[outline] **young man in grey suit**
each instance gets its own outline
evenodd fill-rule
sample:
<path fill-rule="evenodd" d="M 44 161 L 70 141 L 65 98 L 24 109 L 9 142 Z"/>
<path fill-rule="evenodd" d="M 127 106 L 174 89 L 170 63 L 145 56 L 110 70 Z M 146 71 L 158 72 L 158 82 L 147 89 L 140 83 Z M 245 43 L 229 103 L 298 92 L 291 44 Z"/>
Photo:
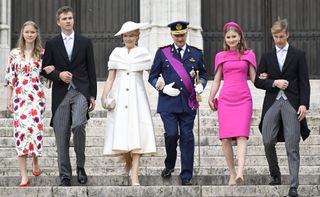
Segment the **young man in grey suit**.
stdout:
<path fill-rule="evenodd" d="M 74 14 L 71 7 L 65 6 L 58 9 L 56 15 L 57 19 L 57 23 L 61 30 L 61 33 L 46 43 L 43 65 L 44 69 L 43 75 L 53 81 L 52 94 L 52 111 L 53 115 L 50 124 L 54 129 L 58 154 L 58 160 L 59 174 L 61 181 L 60 186 L 70 186 L 72 173 L 69 155 L 69 143 L 71 132 L 73 132 L 74 148 L 76 153 L 77 173 L 77 179 L 79 183 L 84 184 L 87 182 L 87 176 L 84 168 L 85 162 L 85 141 L 86 137 L 85 128 L 88 118 L 88 112 L 92 111 L 95 107 L 95 102 L 97 91 L 96 77 L 92 43 L 90 39 L 75 33 L 73 28 L 74 24 Z M 52 70 L 50 65 L 54 65 L 54 69 Z"/>
<path fill-rule="evenodd" d="M 300 160 L 299 148 L 300 136 L 305 140 L 309 136 L 310 130 L 308 129 L 305 116 L 309 107 L 310 95 L 310 88 L 308 70 L 308 66 L 306 60 L 305 52 L 297 49 L 288 44 L 288 39 L 289 35 L 288 28 L 288 23 L 286 19 L 278 19 L 273 25 L 271 30 L 275 46 L 272 50 L 262 55 L 255 80 L 255 87 L 266 90 L 266 94 L 264 100 L 261 121 L 259 126 L 262 133 L 266 157 L 269 165 L 269 169 L 272 180 L 269 185 L 281 185 L 281 175 L 278 163 L 275 146 L 278 141 L 285 141 L 285 145 L 288 159 L 290 178 L 290 183 L 289 196 L 298 196 L 297 190 L 299 183 L 298 179 Z"/>

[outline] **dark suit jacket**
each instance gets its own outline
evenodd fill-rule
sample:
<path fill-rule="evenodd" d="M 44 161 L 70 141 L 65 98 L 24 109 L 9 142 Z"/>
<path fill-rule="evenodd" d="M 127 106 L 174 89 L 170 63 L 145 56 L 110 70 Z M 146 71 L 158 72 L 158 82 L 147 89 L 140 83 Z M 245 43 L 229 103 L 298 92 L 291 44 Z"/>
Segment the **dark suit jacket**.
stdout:
<path fill-rule="evenodd" d="M 279 79 L 284 79 L 289 81 L 289 86 L 284 92 L 292 106 L 293 106 L 297 111 L 300 105 L 305 105 L 307 109 L 309 109 L 310 93 L 310 88 L 308 70 L 308 66 L 306 60 L 305 52 L 297 49 L 291 46 L 289 46 L 286 58 L 283 67 L 282 71 L 280 71 L 275 48 L 268 52 L 262 55 L 259 66 L 258 67 L 254 85 L 258 88 L 266 90 L 263 106 L 261 120 L 259 127 L 261 132 L 262 122 L 265 114 L 274 102 L 277 96 L 280 89 L 276 87 L 272 87 L 274 80 Z M 304 141 L 309 135 L 310 131 L 307 126 L 306 117 L 301 122 L 301 135 Z M 280 130 L 278 137 L 278 141 L 284 141 L 282 127 L 281 125 Z M 264 72 L 268 74 L 268 79 L 265 80 L 259 79 L 259 75 Z"/>
<path fill-rule="evenodd" d="M 60 72 L 64 71 L 68 71 L 72 73 L 73 77 L 72 81 L 80 92 L 87 98 L 89 103 L 90 96 L 96 98 L 97 90 L 96 76 L 93 49 L 91 40 L 87 38 L 77 34 L 75 34 L 74 43 L 71 61 L 68 58 L 68 57 L 61 34 L 50 40 L 46 42 L 45 51 L 43 61 L 43 67 L 50 65 L 55 65 L 55 70 L 48 75 L 42 70 L 42 75 L 53 81 L 52 92 L 52 109 L 53 117 L 56 110 L 64 98 L 68 90 L 68 84 L 60 80 L 59 76 Z"/>
<path fill-rule="evenodd" d="M 170 50 L 174 57 L 175 58 L 182 62 L 185 69 L 188 74 L 192 70 L 199 71 L 199 77 L 202 82 L 203 87 L 205 87 L 207 82 L 206 77 L 206 71 L 204 67 L 203 60 L 203 54 L 201 50 L 195 47 L 186 44 L 186 49 L 183 57 L 181 61 L 179 57 L 180 56 L 174 48 L 174 44 L 166 46 L 162 47 L 157 50 L 151 70 L 149 76 L 148 80 L 151 85 L 155 87 L 157 81 L 160 73 L 162 75 L 166 84 L 174 83 L 173 88 L 176 88 L 180 90 L 180 95 L 173 97 L 163 93 L 161 90 L 159 93 L 157 111 L 158 113 L 163 112 L 172 112 L 176 113 L 187 112 L 191 112 L 196 113 L 196 110 L 192 110 L 188 105 L 189 94 L 179 76 L 162 51 L 162 48 L 166 47 L 170 47 Z M 190 80 L 194 83 L 195 79 L 190 76 Z"/>

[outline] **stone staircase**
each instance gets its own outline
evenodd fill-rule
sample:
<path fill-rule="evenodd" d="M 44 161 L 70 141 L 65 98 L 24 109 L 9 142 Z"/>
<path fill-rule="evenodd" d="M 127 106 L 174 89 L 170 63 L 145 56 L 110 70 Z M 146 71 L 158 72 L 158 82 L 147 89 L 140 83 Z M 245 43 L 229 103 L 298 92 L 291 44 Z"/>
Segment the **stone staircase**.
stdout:
<path fill-rule="evenodd" d="M 129 196 L 157 196 L 161 197 L 190 196 L 200 197 L 205 196 L 286 196 L 289 189 L 289 173 L 286 152 L 283 142 L 277 145 L 277 150 L 282 176 L 283 184 L 279 186 L 269 186 L 269 175 L 267 162 L 264 153 L 261 135 L 258 129 L 263 94 L 252 88 L 254 97 L 254 106 L 249 143 L 245 168 L 245 185 L 239 186 L 227 186 L 228 180 L 228 169 L 222 152 L 221 143 L 218 138 L 217 113 L 210 110 L 206 104 L 209 88 L 203 94 L 204 100 L 200 108 L 200 139 L 198 139 L 198 127 L 196 118 L 194 131 L 195 139 L 195 154 L 193 186 L 181 186 L 179 177 L 180 167 L 180 158 L 178 157 L 176 168 L 170 180 L 164 180 L 159 176 L 164 166 L 165 151 L 163 133 L 163 126 L 159 115 L 155 113 L 156 97 L 154 93 L 148 94 L 152 111 L 156 137 L 157 155 L 152 157 L 146 156 L 141 158 L 140 175 L 140 187 L 130 186 L 130 178 L 123 174 L 123 165 L 117 157 L 102 156 L 106 111 L 102 110 L 99 102 L 96 110 L 90 114 L 91 118 L 87 126 L 86 169 L 89 179 L 86 186 L 80 186 L 73 176 L 73 187 L 58 187 L 59 181 L 54 133 L 49 124 L 51 114 L 48 110 L 45 114 L 45 122 L 43 155 L 40 159 L 40 166 L 43 174 L 37 178 L 31 175 L 31 159 L 28 160 L 29 177 L 32 181 L 31 186 L 26 188 L 17 187 L 20 181 L 20 175 L 14 145 L 12 126 L 12 116 L 5 111 L 2 101 L 0 105 L 0 197 L 23 196 L 51 196 L 79 196 L 83 197 L 100 196 L 120 197 Z M 311 135 L 307 140 L 300 143 L 301 164 L 300 169 L 300 185 L 298 189 L 300 196 L 320 196 L 320 108 L 318 102 L 312 102 L 313 106 L 308 115 L 308 123 L 312 131 Z M 75 167 L 75 154 L 71 146 L 70 151 L 72 166 Z M 76 175 L 75 168 L 72 175 Z M 102 91 L 102 86 L 97 89 Z M 153 92 L 148 86 L 148 91 Z"/>
<path fill-rule="evenodd" d="M 12 135 L 12 116 L 2 110 L 0 117 L 0 159 L 0 196 L 152 196 L 156 195 L 161 196 L 285 196 L 288 191 L 288 166 L 284 143 L 279 143 L 277 147 L 283 182 L 282 186 L 271 186 L 267 185 L 269 181 L 268 168 L 264 153 L 261 136 L 258 127 L 260 113 L 259 109 L 254 110 L 245 169 L 245 185 L 232 187 L 226 186 L 228 181 L 228 170 L 217 134 L 218 129 L 217 122 L 217 114 L 206 108 L 200 108 L 200 137 L 199 141 L 200 147 L 196 146 L 195 151 L 194 176 L 193 180 L 194 186 L 180 186 L 179 174 L 180 168 L 180 159 L 177 160 L 177 166 L 172 178 L 168 180 L 164 180 L 159 176 L 164 164 L 165 153 L 162 122 L 158 114 L 153 113 L 157 147 L 157 155 L 152 157 L 142 157 L 141 162 L 141 173 L 140 180 L 142 187 L 130 187 L 129 177 L 122 174 L 123 164 L 119 162 L 117 157 L 107 157 L 102 155 L 105 120 L 107 113 L 102 110 L 97 110 L 92 113 L 87 128 L 86 169 L 89 178 L 87 186 L 79 186 L 74 176 L 72 188 L 59 187 L 55 141 L 53 130 L 49 127 L 50 113 L 46 112 L 44 139 L 43 155 L 40 159 L 41 168 L 44 173 L 40 177 L 35 177 L 29 172 L 32 182 L 31 187 L 25 188 L 16 187 L 20 181 L 18 165 L 14 148 L 14 141 Z M 300 185 L 299 190 L 300 196 L 320 196 L 320 109 L 313 109 L 308 116 L 308 122 L 312 131 L 311 136 L 305 141 L 300 143 L 301 156 L 300 179 Z M 198 145 L 198 125 L 196 124 L 194 131 L 196 145 Z M 75 156 L 72 146 L 70 152 L 72 164 L 75 167 Z M 31 169 L 31 159 L 28 164 L 28 168 Z M 75 168 L 72 174 L 76 175 Z"/>

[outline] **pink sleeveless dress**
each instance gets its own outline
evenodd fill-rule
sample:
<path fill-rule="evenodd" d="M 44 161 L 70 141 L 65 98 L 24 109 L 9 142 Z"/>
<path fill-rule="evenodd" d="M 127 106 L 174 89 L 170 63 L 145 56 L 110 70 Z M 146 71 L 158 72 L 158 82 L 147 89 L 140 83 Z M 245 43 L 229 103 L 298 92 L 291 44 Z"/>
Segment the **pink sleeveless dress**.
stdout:
<path fill-rule="evenodd" d="M 249 67 L 251 63 L 256 70 L 256 61 L 255 54 L 250 50 L 245 51 L 243 55 L 238 54 L 238 52 L 234 50 L 227 51 L 223 51 L 216 54 L 215 61 L 215 73 L 218 68 L 219 64 L 222 66 L 222 70 L 224 81 L 223 85 L 220 92 L 218 100 L 218 112 L 219 134 L 219 139 L 234 138 L 241 137 L 245 137 L 249 138 L 251 118 L 252 116 L 252 98 L 250 90 L 248 86 L 247 77 L 249 73 Z"/>

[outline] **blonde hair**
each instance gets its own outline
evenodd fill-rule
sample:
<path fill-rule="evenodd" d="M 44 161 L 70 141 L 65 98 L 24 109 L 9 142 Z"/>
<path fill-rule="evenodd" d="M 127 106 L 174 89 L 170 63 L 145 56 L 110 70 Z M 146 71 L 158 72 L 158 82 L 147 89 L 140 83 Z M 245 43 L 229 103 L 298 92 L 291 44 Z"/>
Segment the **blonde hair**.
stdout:
<path fill-rule="evenodd" d="M 230 48 L 227 44 L 225 40 L 225 35 L 230 31 L 234 31 L 240 35 L 240 40 L 238 44 L 237 45 L 237 51 L 241 54 L 243 55 L 245 50 L 247 50 L 247 46 L 246 41 L 244 37 L 243 32 L 241 31 L 237 28 L 233 26 L 231 26 L 227 28 L 226 29 L 224 32 L 224 38 L 223 47 L 225 51 L 230 50 Z"/>
<path fill-rule="evenodd" d="M 136 36 L 137 36 L 136 44 L 138 47 L 138 43 L 140 32 L 140 30 L 138 29 L 128 32 L 125 33 L 131 33 Z M 125 34 L 122 34 L 122 38 L 123 40 L 123 35 Z"/>
<path fill-rule="evenodd" d="M 40 30 L 38 26 L 35 22 L 31 21 L 27 21 L 22 25 L 21 29 L 18 41 L 17 40 L 17 45 L 16 47 L 20 49 L 20 54 L 23 59 L 25 58 L 24 53 L 25 47 L 26 49 L 26 44 L 25 40 L 23 36 L 23 32 L 25 27 L 30 25 L 31 26 L 35 28 L 36 30 L 37 35 L 35 40 L 34 43 L 34 47 L 32 52 L 31 55 L 35 60 L 39 60 L 40 58 L 40 52 L 42 49 L 40 34 Z"/>
<path fill-rule="evenodd" d="M 273 34 L 285 31 L 286 35 L 288 32 L 288 23 L 287 19 L 282 19 L 279 17 L 278 16 L 278 20 L 274 22 L 271 29 L 271 33 Z"/>

